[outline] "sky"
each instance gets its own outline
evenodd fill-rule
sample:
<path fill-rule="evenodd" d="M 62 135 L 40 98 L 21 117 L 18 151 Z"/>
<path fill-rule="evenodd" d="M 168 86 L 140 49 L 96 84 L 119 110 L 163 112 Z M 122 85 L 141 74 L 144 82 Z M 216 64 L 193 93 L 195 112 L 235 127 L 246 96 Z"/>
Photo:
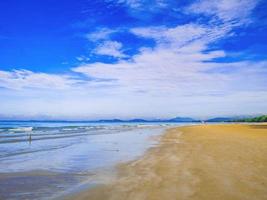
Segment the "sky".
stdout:
<path fill-rule="evenodd" d="M 218 116 L 237 116 L 267 114 L 267 0 L 99 0 L 77 0 L 73 1 L 53 0 L 10 0 L 0 2 L 0 119 L 66 119 L 71 120 L 120 118 L 124 119 L 139 118 L 171 118 L 177 116 L 188 116 L 198 118 L 206 118 Z"/>

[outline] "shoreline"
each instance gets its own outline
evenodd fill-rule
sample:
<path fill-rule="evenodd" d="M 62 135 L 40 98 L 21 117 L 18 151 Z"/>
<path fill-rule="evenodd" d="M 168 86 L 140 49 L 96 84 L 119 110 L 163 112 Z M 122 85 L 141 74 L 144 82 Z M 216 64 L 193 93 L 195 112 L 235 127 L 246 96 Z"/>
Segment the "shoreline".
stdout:
<path fill-rule="evenodd" d="M 150 146 L 157 145 L 157 141 L 151 140 L 150 137 L 158 137 L 168 126 L 159 124 L 155 125 L 126 125 L 84 126 L 66 129 L 68 123 L 63 126 L 59 127 L 44 127 L 37 128 L 32 131 L 32 135 L 34 139 L 38 138 L 41 140 L 34 140 L 30 143 L 20 140 L 16 143 L 3 143 L 9 140 L 27 137 L 29 133 L 12 133 L 6 132 L 1 135 L 1 142 L 2 140 L 1 153 L 0 182 L 1 186 L 0 193 L 0 199 L 14 199 L 18 198 L 27 199 L 58 199 L 62 196 L 67 196 L 99 184 L 108 182 L 105 180 L 110 177 L 111 172 L 118 163 L 127 162 L 140 158 Z M 47 135 L 55 137 L 52 141 Z M 64 137 L 70 135 L 74 137 Z"/>
<path fill-rule="evenodd" d="M 191 199 L 195 200 L 214 199 L 231 199 L 235 200 L 254 199 L 260 200 L 267 199 L 267 136 L 267 124 L 245 124 L 208 124 L 178 127 L 169 129 L 159 137 L 159 145 L 151 148 L 139 159 L 118 165 L 117 169 L 118 173 L 117 177 L 109 183 L 100 185 L 95 187 L 70 196 L 64 199 L 72 199 L 83 200 L 87 199 L 94 200 L 108 199 L 115 200 L 136 200 L 149 199 L 153 200 L 162 199 Z"/>

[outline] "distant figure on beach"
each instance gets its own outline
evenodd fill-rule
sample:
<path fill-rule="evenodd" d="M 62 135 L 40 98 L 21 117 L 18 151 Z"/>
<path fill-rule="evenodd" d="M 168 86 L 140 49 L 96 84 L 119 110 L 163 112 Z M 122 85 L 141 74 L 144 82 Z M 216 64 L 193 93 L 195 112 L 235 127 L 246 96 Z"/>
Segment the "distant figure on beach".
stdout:
<path fill-rule="evenodd" d="M 29 144 L 31 144 L 32 139 L 31 132 L 29 135 Z"/>

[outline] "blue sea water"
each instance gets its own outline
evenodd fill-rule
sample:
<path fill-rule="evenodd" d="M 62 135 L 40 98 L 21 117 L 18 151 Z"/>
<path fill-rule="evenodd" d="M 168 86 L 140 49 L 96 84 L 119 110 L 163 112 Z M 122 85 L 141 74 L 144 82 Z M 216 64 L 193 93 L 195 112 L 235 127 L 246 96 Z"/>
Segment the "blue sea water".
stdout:
<path fill-rule="evenodd" d="M 109 123 L 55 122 L 0 122 L 0 199 L 51 199 L 56 195 L 72 188 L 84 181 L 97 171 L 102 170 L 111 170 L 117 163 L 132 160 L 140 156 L 150 147 L 157 144 L 157 140 L 152 140 L 151 137 L 158 136 L 169 126 L 178 126 L 183 124 L 139 123 Z M 95 181 L 91 177 L 92 183 Z"/>

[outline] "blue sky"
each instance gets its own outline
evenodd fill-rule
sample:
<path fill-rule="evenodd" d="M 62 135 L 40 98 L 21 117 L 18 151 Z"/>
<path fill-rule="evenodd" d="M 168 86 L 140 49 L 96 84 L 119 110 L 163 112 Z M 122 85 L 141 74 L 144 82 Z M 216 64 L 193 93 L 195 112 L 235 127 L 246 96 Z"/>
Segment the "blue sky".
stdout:
<path fill-rule="evenodd" d="M 204 118 L 215 116 L 230 116 L 262 114 L 267 112 L 267 14 L 267 0 L 189 0 L 108 0 L 96 1 L 90 0 L 62 1 L 11 0 L 0 2 L 0 117 L 10 119 L 75 119 L 126 118 L 142 117 L 147 118 L 165 118 L 177 116 L 188 116 Z"/>

